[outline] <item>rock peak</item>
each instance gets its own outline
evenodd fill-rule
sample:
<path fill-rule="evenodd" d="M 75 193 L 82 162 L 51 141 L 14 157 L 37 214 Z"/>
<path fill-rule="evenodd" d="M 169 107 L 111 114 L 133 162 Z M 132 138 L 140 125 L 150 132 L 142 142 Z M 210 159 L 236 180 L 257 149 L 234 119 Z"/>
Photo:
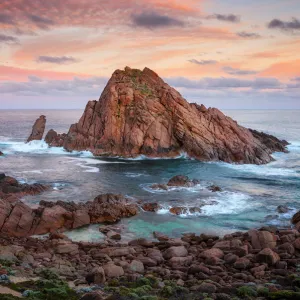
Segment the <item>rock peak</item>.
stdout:
<path fill-rule="evenodd" d="M 46 124 L 46 116 L 42 115 L 35 121 L 35 122 L 32 128 L 32 131 L 30 135 L 27 140 L 27 143 L 33 140 L 42 140 Z"/>

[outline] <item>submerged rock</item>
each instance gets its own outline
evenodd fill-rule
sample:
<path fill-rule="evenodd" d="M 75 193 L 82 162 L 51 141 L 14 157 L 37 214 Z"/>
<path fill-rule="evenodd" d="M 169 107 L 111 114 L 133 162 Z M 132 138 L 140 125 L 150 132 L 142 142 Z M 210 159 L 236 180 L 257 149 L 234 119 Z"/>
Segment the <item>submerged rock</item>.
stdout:
<path fill-rule="evenodd" d="M 223 190 L 218 186 L 214 185 L 213 185 L 208 188 L 208 189 L 213 192 L 219 192 Z"/>
<path fill-rule="evenodd" d="M 286 206 L 282 205 L 280 205 L 277 207 L 277 211 L 280 213 L 286 213 L 291 210 Z"/>
<path fill-rule="evenodd" d="M 41 115 L 35 122 L 32 128 L 32 132 L 31 133 L 27 140 L 27 143 L 34 140 L 42 140 L 44 134 L 46 123 L 46 117 L 43 115 Z"/>
<path fill-rule="evenodd" d="M 181 175 L 177 175 L 173 177 L 172 177 L 167 184 L 167 186 L 176 187 L 192 187 L 200 183 L 200 181 L 196 179 L 190 180 L 188 176 Z"/>
<path fill-rule="evenodd" d="M 275 151 L 285 151 L 286 141 L 280 141 L 274 137 L 244 128 L 215 108 L 207 108 L 194 103 L 189 103 L 173 88 L 168 85 L 154 72 L 146 67 L 143 71 L 126 67 L 125 70 L 116 70 L 109 81 L 101 95 L 99 101 L 89 101 L 79 122 L 71 126 L 64 142 L 65 150 L 89 150 L 95 155 L 134 157 L 141 155 L 146 155 L 150 157 L 175 157 L 184 152 L 191 157 L 204 161 L 218 161 L 259 164 L 267 163 L 273 160 L 270 154 Z"/>

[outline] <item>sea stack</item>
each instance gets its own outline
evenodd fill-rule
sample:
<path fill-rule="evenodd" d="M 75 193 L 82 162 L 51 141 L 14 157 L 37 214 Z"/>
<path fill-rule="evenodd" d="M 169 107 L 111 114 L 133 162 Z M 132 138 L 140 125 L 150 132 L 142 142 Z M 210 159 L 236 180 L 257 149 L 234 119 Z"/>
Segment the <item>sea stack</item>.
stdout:
<path fill-rule="evenodd" d="M 44 134 L 46 123 L 46 117 L 43 115 L 41 115 L 35 122 L 32 128 L 32 132 L 31 133 L 27 140 L 27 143 L 34 140 L 42 140 Z"/>
<path fill-rule="evenodd" d="M 103 155 L 112 156 L 133 157 L 144 155 L 151 157 L 175 157 L 184 152 L 191 157 L 204 161 L 223 161 L 231 163 L 239 163 L 262 164 L 272 161 L 271 153 L 275 151 L 285 151 L 286 141 L 281 141 L 274 137 L 264 144 L 264 138 L 259 138 L 259 133 L 254 134 L 248 129 L 238 125 L 237 122 L 226 116 L 216 108 L 207 108 L 203 105 L 187 102 L 180 93 L 166 83 L 153 71 L 146 67 L 143 71 L 126 67 L 125 70 L 116 70 L 102 93 L 99 101 L 89 101 L 83 114 L 78 123 L 72 125 L 64 142 L 64 146 L 68 151 L 77 150 L 88 150 L 98 157 Z"/>

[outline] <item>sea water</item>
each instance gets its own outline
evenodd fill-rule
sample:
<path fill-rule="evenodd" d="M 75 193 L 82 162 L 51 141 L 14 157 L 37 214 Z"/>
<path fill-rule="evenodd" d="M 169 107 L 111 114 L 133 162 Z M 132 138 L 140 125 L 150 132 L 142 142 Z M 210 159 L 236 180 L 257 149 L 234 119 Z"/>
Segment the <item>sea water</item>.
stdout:
<path fill-rule="evenodd" d="M 188 158 L 184 153 L 176 159 L 148 159 L 142 156 L 135 159 L 95 158 L 89 151 L 68 153 L 61 148 L 51 148 L 43 141 L 34 141 L 28 144 L 23 143 L 31 132 L 32 123 L 43 113 L 47 116 L 47 130 L 52 128 L 60 132 L 67 132 L 70 125 L 79 120 L 82 110 L 51 110 L 47 111 L 21 110 L 8 111 L 0 110 L 0 150 L 6 155 L 0 158 L 0 171 L 15 177 L 22 182 L 32 183 L 38 182 L 52 185 L 53 189 L 37 196 L 24 197 L 23 201 L 32 206 L 36 206 L 40 200 L 54 201 L 61 200 L 65 201 L 84 202 L 91 200 L 101 193 L 119 193 L 148 202 L 158 202 L 162 208 L 156 213 L 140 212 L 137 216 L 122 220 L 119 225 L 123 227 L 123 238 L 128 239 L 139 237 L 152 237 L 153 231 L 159 231 L 175 237 L 187 232 L 219 234 L 221 235 L 235 231 L 241 231 L 266 225 L 273 225 L 285 227 L 290 226 L 290 218 L 300 207 L 300 111 L 282 110 L 236 110 L 224 111 L 225 114 L 238 121 L 241 125 L 273 134 L 290 142 L 288 154 L 282 153 L 274 153 L 275 161 L 265 165 L 238 165 L 219 162 L 204 163 Z M 152 190 L 151 185 L 155 183 L 165 183 L 173 176 L 178 174 L 186 175 L 200 180 L 200 184 L 192 188 L 173 188 L 167 191 Z M 90 241 L 103 239 L 103 235 L 98 231 L 99 225 L 93 225 L 67 233 L 72 239 Z M 200 207 L 202 212 L 193 214 L 189 213 L 176 216 L 169 213 L 169 208 L 174 206 L 187 207 Z M 277 205 L 286 205 L 291 209 L 287 214 L 280 214 L 276 211 Z M 207 189 L 212 184 L 222 187 L 222 192 L 213 193 Z"/>

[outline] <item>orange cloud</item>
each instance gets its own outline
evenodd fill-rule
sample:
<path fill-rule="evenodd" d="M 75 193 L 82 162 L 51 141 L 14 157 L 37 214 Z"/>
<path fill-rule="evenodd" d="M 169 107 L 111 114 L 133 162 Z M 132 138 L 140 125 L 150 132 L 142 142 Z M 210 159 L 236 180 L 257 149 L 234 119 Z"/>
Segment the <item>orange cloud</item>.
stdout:
<path fill-rule="evenodd" d="M 283 78 L 288 78 L 296 76 L 300 76 L 300 59 L 299 59 L 291 61 L 276 63 L 272 65 L 261 73 L 261 76 L 270 76 L 275 77 L 277 76 Z"/>
<path fill-rule="evenodd" d="M 91 77 L 88 75 L 69 72 L 58 72 L 42 70 L 31 69 L 27 69 L 14 67 L 0 65 L 0 81 L 8 81 L 12 80 L 15 81 L 26 81 L 28 80 L 28 76 L 32 76 L 32 75 L 46 79 L 61 80 L 73 79 L 75 77 L 80 77 L 84 78 Z"/>

